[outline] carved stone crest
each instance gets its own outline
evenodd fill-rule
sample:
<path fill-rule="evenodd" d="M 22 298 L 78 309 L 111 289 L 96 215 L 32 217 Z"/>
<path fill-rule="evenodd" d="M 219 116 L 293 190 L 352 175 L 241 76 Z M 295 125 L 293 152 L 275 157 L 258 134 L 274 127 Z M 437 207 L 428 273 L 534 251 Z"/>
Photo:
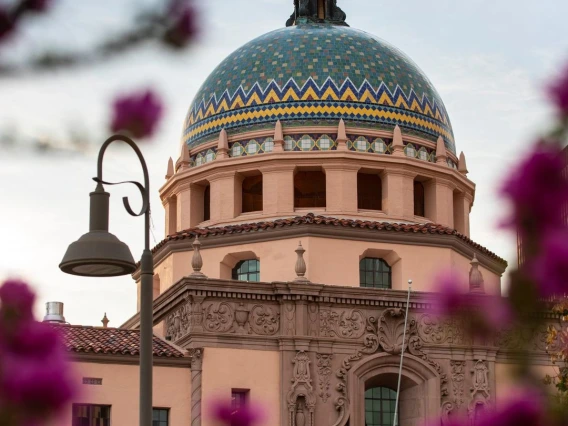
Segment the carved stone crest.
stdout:
<path fill-rule="evenodd" d="M 308 354 L 304 351 L 298 351 L 292 362 L 294 365 L 292 383 L 291 388 L 287 395 L 287 399 L 289 412 L 289 426 L 301 426 L 297 423 L 303 423 L 307 426 L 315 426 L 315 417 L 314 419 L 316 399 L 313 389 L 310 368 L 311 361 Z M 307 414 L 304 409 L 304 403 L 307 411 Z"/>

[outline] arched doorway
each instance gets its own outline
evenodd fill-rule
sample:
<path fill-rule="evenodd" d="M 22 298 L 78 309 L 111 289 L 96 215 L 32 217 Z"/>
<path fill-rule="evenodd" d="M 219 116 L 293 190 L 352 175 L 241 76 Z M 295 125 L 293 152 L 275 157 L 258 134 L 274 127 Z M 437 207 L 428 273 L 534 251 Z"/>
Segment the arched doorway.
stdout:
<path fill-rule="evenodd" d="M 394 408 L 394 399 L 396 395 L 400 356 L 383 353 L 378 353 L 362 359 L 350 369 L 348 384 L 351 397 L 349 425 L 381 426 L 393 424 Z M 418 425 L 439 414 L 441 401 L 440 388 L 440 380 L 434 368 L 417 357 L 406 353 L 403 365 L 399 402 L 398 421 L 399 426 Z M 380 397 L 374 397 L 380 388 Z M 365 423 L 369 419 L 373 423 Z M 380 410 L 377 402 L 380 401 Z M 368 419 L 367 412 L 371 414 Z"/>

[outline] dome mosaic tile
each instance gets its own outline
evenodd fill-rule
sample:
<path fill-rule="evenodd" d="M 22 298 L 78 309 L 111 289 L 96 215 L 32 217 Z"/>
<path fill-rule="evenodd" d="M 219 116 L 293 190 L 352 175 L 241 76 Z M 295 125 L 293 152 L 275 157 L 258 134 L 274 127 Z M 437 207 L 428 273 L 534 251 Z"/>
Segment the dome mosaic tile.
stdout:
<path fill-rule="evenodd" d="M 344 119 L 348 125 L 390 127 L 398 124 L 405 130 L 432 140 L 442 135 L 448 150 L 455 154 L 454 139 L 450 121 L 441 98 L 423 72 L 402 52 L 376 37 L 352 28 L 322 23 L 308 23 L 276 30 L 251 41 L 227 57 L 211 74 L 200 89 L 189 109 L 185 123 L 184 140 L 191 149 L 209 141 L 224 127 L 230 134 L 243 130 L 273 127 L 279 118 L 285 126 L 298 122 L 308 125 Z"/>

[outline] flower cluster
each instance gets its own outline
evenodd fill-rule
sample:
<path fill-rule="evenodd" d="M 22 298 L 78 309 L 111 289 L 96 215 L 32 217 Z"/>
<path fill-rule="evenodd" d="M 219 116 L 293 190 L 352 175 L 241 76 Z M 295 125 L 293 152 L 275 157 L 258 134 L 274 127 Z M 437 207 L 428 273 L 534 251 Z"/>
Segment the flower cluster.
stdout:
<path fill-rule="evenodd" d="M 63 344 L 57 331 L 48 325 L 35 321 L 32 312 L 35 296 L 26 284 L 18 281 L 7 281 L 0 289 L 0 424 L 8 426 L 32 426 L 44 421 L 59 410 L 68 402 L 75 392 Z"/>
<path fill-rule="evenodd" d="M 167 26 L 163 39 L 166 44 L 174 48 L 179 49 L 186 47 L 194 38 L 198 32 L 197 25 L 197 14 L 193 4 L 185 0 L 178 0 L 173 2 L 168 13 Z"/>
<path fill-rule="evenodd" d="M 229 401 L 218 399 L 211 402 L 209 409 L 211 417 L 216 421 L 228 426 L 249 426 L 256 424 L 262 420 L 264 416 L 262 411 L 260 408 L 249 403 L 237 408 Z"/>
<path fill-rule="evenodd" d="M 29 12 L 44 12 L 48 10 L 52 4 L 52 0 L 20 0 L 13 5 L 12 7 L 0 6 L 0 44 L 8 36 L 12 34 L 20 20 Z"/>
<path fill-rule="evenodd" d="M 111 129 L 114 132 L 126 132 L 134 137 L 139 138 L 149 137 L 154 133 L 163 113 L 163 109 L 162 102 L 157 94 L 150 90 L 144 92 L 121 96 L 114 102 Z"/>

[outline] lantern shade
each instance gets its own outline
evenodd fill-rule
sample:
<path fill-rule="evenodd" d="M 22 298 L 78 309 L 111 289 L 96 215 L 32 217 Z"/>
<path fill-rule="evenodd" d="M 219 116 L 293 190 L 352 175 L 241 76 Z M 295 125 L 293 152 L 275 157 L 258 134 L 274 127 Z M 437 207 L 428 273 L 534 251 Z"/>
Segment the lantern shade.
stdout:
<path fill-rule="evenodd" d="M 62 271 L 69 274 L 92 277 L 107 277 L 127 275 L 132 273 L 137 269 L 129 247 L 115 236 L 107 231 L 95 230 L 83 235 L 69 246 L 59 266 Z"/>

